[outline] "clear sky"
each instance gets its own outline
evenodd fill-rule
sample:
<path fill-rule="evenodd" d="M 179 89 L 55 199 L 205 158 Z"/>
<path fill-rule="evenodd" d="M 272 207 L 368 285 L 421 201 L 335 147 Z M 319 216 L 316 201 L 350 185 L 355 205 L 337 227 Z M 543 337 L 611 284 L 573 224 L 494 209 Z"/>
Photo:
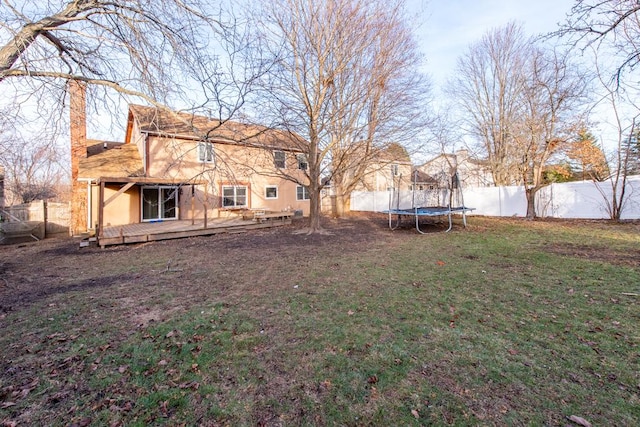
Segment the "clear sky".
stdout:
<path fill-rule="evenodd" d="M 508 23 L 514 21 L 522 24 L 526 33 L 533 35 L 543 34 L 557 29 L 557 24 L 563 21 L 576 0 L 409 0 L 408 5 L 410 13 L 422 11 L 422 24 L 416 32 L 427 61 L 426 72 L 431 75 L 436 91 L 454 71 L 457 58 L 465 52 L 469 45 L 479 40 L 486 31 L 503 26 Z"/>

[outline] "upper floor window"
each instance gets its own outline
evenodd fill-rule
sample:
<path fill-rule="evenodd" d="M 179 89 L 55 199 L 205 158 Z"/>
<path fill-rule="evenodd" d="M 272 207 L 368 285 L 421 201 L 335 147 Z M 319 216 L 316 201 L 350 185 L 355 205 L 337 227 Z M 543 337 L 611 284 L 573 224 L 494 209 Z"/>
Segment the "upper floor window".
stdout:
<path fill-rule="evenodd" d="M 397 176 L 399 172 L 399 168 L 397 164 L 392 164 L 390 168 L 391 168 L 391 172 L 392 176 Z"/>
<path fill-rule="evenodd" d="M 198 155 L 198 161 L 208 163 L 214 161 L 214 153 L 213 144 L 208 142 L 199 142 L 197 147 Z"/>
<path fill-rule="evenodd" d="M 308 168 L 308 164 L 306 155 L 304 154 L 297 154 L 298 168 L 298 169 L 302 170 L 306 170 Z"/>
<path fill-rule="evenodd" d="M 286 156 L 284 151 L 275 151 L 273 152 L 274 158 L 274 165 L 276 168 L 280 168 L 282 169 L 286 167 Z"/>

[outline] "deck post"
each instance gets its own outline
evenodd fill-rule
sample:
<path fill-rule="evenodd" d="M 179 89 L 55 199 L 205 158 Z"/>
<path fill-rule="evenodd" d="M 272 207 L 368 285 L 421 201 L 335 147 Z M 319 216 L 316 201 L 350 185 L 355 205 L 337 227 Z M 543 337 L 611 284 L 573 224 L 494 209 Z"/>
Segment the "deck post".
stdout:
<path fill-rule="evenodd" d="M 195 223 L 195 185 L 192 184 L 191 187 L 191 213 L 192 225 L 196 224 Z"/>
<path fill-rule="evenodd" d="M 206 230 L 207 226 L 207 220 L 208 212 L 207 205 L 208 191 L 208 186 L 206 183 L 204 186 L 204 199 L 203 203 L 204 213 L 204 227 Z"/>
<path fill-rule="evenodd" d="M 103 232 L 104 210 L 104 198 L 105 182 L 101 179 L 99 188 L 98 209 L 98 238 L 103 238 Z"/>

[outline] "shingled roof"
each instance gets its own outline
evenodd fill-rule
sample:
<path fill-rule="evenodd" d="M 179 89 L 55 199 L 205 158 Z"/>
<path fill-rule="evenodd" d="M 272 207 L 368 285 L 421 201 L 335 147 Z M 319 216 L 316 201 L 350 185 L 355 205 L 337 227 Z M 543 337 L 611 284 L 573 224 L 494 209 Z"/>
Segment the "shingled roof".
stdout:
<path fill-rule="evenodd" d="M 143 176 L 144 170 L 141 157 L 138 152 L 137 146 L 132 144 L 112 143 L 98 143 L 87 148 L 88 157 L 79 159 L 79 167 L 78 176 L 82 178 L 96 178 L 105 176 L 126 178 Z"/>
<path fill-rule="evenodd" d="M 195 140 L 206 140 L 219 143 L 237 144 L 257 147 L 295 151 L 303 151 L 307 142 L 301 137 L 290 132 L 265 127 L 259 125 L 247 124 L 234 121 L 221 121 L 202 116 L 185 113 L 177 113 L 152 107 L 136 105 L 129 105 L 129 124 L 125 142 L 131 142 L 131 125 L 133 120 L 137 121 L 139 131 L 154 135 Z"/>

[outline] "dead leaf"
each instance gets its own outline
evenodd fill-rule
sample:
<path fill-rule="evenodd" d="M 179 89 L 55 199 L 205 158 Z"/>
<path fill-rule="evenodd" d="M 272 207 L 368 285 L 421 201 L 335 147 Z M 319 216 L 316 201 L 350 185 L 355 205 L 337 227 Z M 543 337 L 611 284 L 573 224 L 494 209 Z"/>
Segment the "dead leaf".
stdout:
<path fill-rule="evenodd" d="M 583 418 L 578 416 L 572 415 L 566 418 L 569 420 L 581 426 L 586 427 L 590 427 L 593 425 L 592 424 Z"/>
<path fill-rule="evenodd" d="M 517 355 L 518 353 L 519 352 L 515 349 L 508 349 L 508 353 L 512 355 Z"/>
<path fill-rule="evenodd" d="M 443 266 L 447 264 L 443 261 L 441 260 L 437 260 L 439 261 L 436 261 L 436 264 L 439 266 Z"/>
<path fill-rule="evenodd" d="M 177 330 L 173 329 L 175 330 L 173 330 L 169 332 L 165 335 L 166 338 L 170 338 L 174 336 L 179 336 L 183 333 L 181 331 Z"/>
<path fill-rule="evenodd" d="M 16 405 L 16 403 L 15 402 L 7 401 L 8 402 L 3 402 L 0 406 L 0 408 L 5 409 Z"/>
<path fill-rule="evenodd" d="M 17 392 L 12 393 L 12 396 L 15 395 L 19 396 L 20 398 L 24 398 L 33 390 L 37 387 L 39 383 L 39 379 L 36 378 L 30 383 L 22 387 L 21 391 L 19 393 Z"/>
<path fill-rule="evenodd" d="M 416 409 L 412 409 L 411 412 L 413 416 L 417 419 L 419 419 L 419 413 Z"/>
<path fill-rule="evenodd" d="M 373 375 L 369 377 L 367 381 L 370 384 L 376 384 L 378 381 L 378 377 L 375 375 Z"/>
<path fill-rule="evenodd" d="M 126 372 L 128 369 L 129 368 L 128 365 L 123 365 L 118 368 L 118 372 L 122 374 Z"/>
<path fill-rule="evenodd" d="M 347 314 L 350 316 L 352 316 L 355 312 L 351 310 L 349 310 Z"/>
<path fill-rule="evenodd" d="M 158 364 L 160 366 L 165 366 L 169 363 L 164 359 L 163 359 L 159 361 Z"/>
<path fill-rule="evenodd" d="M 188 388 L 194 390 L 198 390 L 200 384 L 199 383 L 195 381 L 193 381 L 189 382 L 181 383 L 179 386 L 180 389 L 186 389 Z"/>
<path fill-rule="evenodd" d="M 162 414 L 163 417 L 168 417 L 168 401 L 164 401 L 160 403 L 160 410 Z"/>
<path fill-rule="evenodd" d="M 371 386 L 370 391 L 370 395 L 372 399 L 374 399 L 378 397 L 378 395 L 377 388 L 375 386 Z"/>

